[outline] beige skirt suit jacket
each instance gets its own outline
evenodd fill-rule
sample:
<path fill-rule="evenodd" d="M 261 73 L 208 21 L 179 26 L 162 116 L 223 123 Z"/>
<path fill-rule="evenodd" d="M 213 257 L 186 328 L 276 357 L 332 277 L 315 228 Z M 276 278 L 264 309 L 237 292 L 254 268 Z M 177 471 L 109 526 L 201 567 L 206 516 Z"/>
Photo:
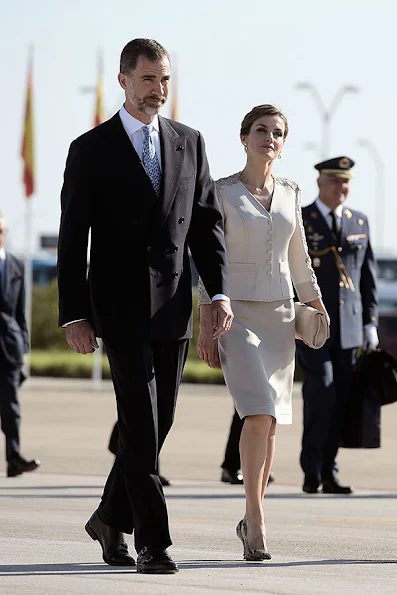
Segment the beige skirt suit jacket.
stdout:
<path fill-rule="evenodd" d="M 230 296 L 234 317 L 231 330 L 219 339 L 219 352 L 226 384 L 234 400 L 236 409 L 241 418 L 250 415 L 264 414 L 271 415 L 281 424 L 292 424 L 292 404 L 291 400 L 295 363 L 294 286 L 300 302 L 307 302 L 322 296 L 320 292 L 307 248 L 301 213 L 300 189 L 295 182 L 282 178 L 274 177 L 274 189 L 270 212 L 251 194 L 239 179 L 239 173 L 216 181 L 217 193 L 224 211 L 226 245 L 229 270 Z M 212 302 L 199 279 L 199 304 L 207 304 Z"/>

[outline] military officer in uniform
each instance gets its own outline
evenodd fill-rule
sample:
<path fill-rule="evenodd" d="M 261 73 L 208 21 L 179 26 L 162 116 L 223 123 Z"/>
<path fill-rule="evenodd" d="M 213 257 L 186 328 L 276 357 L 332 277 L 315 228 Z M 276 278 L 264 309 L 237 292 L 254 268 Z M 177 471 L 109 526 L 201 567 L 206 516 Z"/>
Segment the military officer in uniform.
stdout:
<path fill-rule="evenodd" d="M 378 346 L 378 309 L 374 258 L 371 247 L 368 221 L 366 215 L 344 206 L 348 195 L 354 160 L 344 156 L 317 163 L 319 195 L 315 202 L 303 208 L 302 212 L 309 251 L 326 308 L 331 320 L 330 338 L 322 349 L 314 350 L 297 340 L 297 356 L 304 375 L 303 385 L 304 423 L 300 461 L 304 474 L 303 492 L 316 494 L 321 486 L 324 494 L 349 494 L 353 491 L 351 487 L 341 485 L 337 478 L 336 458 L 345 409 L 350 389 L 354 362 L 358 348 L 373 349 Z"/>

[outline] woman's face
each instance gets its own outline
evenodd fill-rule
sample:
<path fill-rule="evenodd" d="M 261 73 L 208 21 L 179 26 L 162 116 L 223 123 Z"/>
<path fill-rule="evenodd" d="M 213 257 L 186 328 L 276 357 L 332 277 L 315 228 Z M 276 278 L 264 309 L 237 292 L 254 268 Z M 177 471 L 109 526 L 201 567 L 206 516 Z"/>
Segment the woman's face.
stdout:
<path fill-rule="evenodd" d="M 272 161 L 278 157 L 282 149 L 284 144 L 285 124 L 280 116 L 274 116 L 266 115 L 257 119 L 253 124 L 248 135 L 240 138 L 246 147 L 248 157 L 249 155 L 265 158 L 266 161 Z"/>

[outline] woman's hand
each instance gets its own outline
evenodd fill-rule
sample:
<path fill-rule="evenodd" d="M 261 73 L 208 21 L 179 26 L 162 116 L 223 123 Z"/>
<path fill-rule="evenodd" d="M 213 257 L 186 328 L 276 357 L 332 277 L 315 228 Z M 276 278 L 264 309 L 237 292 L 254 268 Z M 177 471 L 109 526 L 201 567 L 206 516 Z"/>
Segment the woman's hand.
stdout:
<path fill-rule="evenodd" d="M 309 302 L 308 301 L 308 305 L 322 312 L 326 315 L 329 325 L 330 323 L 330 318 L 327 311 L 321 298 L 318 298 Z"/>

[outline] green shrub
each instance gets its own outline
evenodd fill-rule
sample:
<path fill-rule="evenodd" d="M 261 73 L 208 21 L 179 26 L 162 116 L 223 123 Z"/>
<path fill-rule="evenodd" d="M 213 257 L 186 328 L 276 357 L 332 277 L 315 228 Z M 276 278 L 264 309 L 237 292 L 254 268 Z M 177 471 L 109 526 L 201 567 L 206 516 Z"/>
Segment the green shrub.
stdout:
<path fill-rule="evenodd" d="M 89 355 L 83 356 L 72 351 L 65 341 L 65 330 L 58 328 L 58 297 L 56 280 L 45 286 L 35 286 L 33 290 L 32 303 L 32 321 L 31 346 L 33 351 L 31 355 L 31 374 L 35 376 L 71 377 L 90 378 L 92 374 L 93 356 Z M 197 303 L 197 291 L 193 290 L 193 338 L 190 343 L 187 363 L 185 368 L 184 377 L 184 382 L 224 383 L 222 371 L 211 369 L 199 359 L 196 348 L 199 328 L 199 317 Z M 103 356 L 103 378 L 110 378 L 110 372 L 106 356 Z M 295 380 L 301 380 L 302 374 L 299 366 L 297 363 L 295 376 Z"/>
<path fill-rule="evenodd" d="M 44 286 L 34 286 L 32 296 L 32 316 L 31 339 L 31 349 L 59 349 L 66 348 L 70 349 L 65 340 L 65 330 L 58 328 L 58 295 L 56 282 L 55 280 Z"/>

